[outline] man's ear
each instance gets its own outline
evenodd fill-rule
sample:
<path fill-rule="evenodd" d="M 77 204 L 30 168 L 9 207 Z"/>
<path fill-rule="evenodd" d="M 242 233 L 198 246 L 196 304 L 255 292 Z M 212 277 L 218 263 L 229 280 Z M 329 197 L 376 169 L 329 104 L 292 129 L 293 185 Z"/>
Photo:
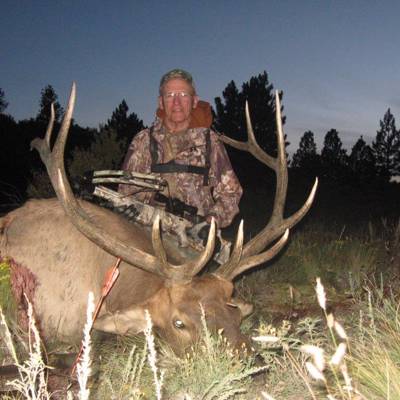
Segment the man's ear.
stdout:
<path fill-rule="evenodd" d="M 113 313 L 107 313 L 96 319 L 93 325 L 93 328 L 100 331 L 122 335 L 129 334 L 133 335 L 142 332 L 146 327 L 146 323 L 145 312 L 144 308 L 139 306 L 135 306 Z"/>
<path fill-rule="evenodd" d="M 196 95 L 194 96 L 193 97 L 193 108 L 194 110 L 197 106 L 199 99 L 200 98 Z"/>

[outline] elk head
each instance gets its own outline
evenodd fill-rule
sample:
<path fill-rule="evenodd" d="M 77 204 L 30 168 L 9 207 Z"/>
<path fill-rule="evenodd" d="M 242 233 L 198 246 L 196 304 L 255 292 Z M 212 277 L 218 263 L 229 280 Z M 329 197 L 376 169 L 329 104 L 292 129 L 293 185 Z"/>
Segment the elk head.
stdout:
<path fill-rule="evenodd" d="M 208 262 L 213 254 L 215 241 L 215 224 L 213 220 L 204 252 L 179 265 L 171 263 L 161 238 L 159 217 L 155 219 L 150 236 L 153 252 L 131 240 L 123 240 L 108 229 L 100 218 L 96 218 L 86 203 L 74 197 L 65 172 L 64 163 L 64 149 L 67 138 L 75 101 L 75 84 L 73 84 L 67 109 L 58 136 L 52 149 L 50 149 L 50 137 L 53 129 L 54 115 L 53 111 L 44 139 L 34 139 L 31 146 L 38 150 L 47 170 L 58 199 L 73 225 L 96 245 L 111 255 L 122 259 L 134 271 L 133 278 L 144 271 L 148 282 L 157 280 L 157 290 L 132 304 L 126 304 L 110 313 L 103 313 L 95 323 L 95 328 L 106 331 L 123 334 L 140 332 L 145 327 L 145 309 L 150 311 L 156 331 L 167 340 L 178 353 L 195 340 L 201 330 L 201 306 L 204 310 L 208 326 L 213 329 L 222 329 L 232 344 L 237 345 L 245 340 L 239 329 L 242 318 L 251 312 L 251 307 L 233 298 L 233 281 L 239 274 L 271 259 L 280 251 L 287 241 L 289 229 L 302 219 L 310 208 L 314 198 L 317 186 L 317 179 L 303 207 L 286 219 L 283 215 L 288 182 L 286 157 L 280 111 L 281 107 L 278 94 L 276 94 L 276 111 L 278 154 L 276 159 L 268 155 L 257 145 L 251 123 L 248 108 L 246 103 L 246 117 L 248 133 L 248 142 L 237 142 L 221 134 L 220 139 L 233 147 L 249 152 L 260 161 L 274 170 L 276 174 L 277 186 L 272 216 L 263 230 L 244 245 L 243 240 L 243 220 L 240 224 L 234 245 L 228 262 L 220 266 L 214 273 L 197 277 L 198 274 Z M 125 285 L 129 290 L 129 279 L 122 278 Z M 118 224 L 126 224 L 121 217 L 113 216 L 119 220 Z M 272 247 L 264 249 L 276 240 Z"/>

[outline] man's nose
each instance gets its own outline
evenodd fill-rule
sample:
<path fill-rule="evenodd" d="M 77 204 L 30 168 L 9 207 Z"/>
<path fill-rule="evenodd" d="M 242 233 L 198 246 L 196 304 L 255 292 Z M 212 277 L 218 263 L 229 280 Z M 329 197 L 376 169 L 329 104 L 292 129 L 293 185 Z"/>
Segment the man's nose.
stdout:
<path fill-rule="evenodd" d="M 173 98 L 173 104 L 180 104 L 181 102 L 181 97 L 179 95 L 175 95 Z"/>

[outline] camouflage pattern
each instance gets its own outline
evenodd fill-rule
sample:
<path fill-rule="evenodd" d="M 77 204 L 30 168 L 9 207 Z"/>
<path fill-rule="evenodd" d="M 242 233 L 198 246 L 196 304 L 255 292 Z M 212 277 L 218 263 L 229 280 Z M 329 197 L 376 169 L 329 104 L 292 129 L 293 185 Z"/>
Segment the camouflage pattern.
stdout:
<path fill-rule="evenodd" d="M 233 218 L 239 211 L 238 205 L 242 194 L 242 188 L 233 170 L 225 148 L 215 132 L 210 131 L 211 146 L 209 180 L 208 186 L 203 186 L 203 175 L 188 173 L 163 173 L 162 177 L 169 182 L 169 191 L 162 194 L 178 199 L 189 205 L 197 208 L 199 215 L 206 217 L 210 215 L 214 216 L 218 226 L 222 228 L 227 226 L 231 223 Z M 158 145 L 158 163 L 165 163 L 173 159 L 178 163 L 188 165 L 205 166 L 206 141 L 205 136 L 206 128 L 193 128 L 186 131 L 172 134 L 168 133 L 162 125 L 162 121 L 157 117 L 153 126 L 153 136 Z M 150 151 L 149 129 L 145 129 L 136 135 L 130 145 L 123 164 L 122 169 L 135 172 L 150 173 L 152 161 Z M 133 195 L 142 202 L 153 204 L 154 192 L 141 192 L 141 189 L 131 185 L 120 185 L 119 192 L 126 195 Z"/>

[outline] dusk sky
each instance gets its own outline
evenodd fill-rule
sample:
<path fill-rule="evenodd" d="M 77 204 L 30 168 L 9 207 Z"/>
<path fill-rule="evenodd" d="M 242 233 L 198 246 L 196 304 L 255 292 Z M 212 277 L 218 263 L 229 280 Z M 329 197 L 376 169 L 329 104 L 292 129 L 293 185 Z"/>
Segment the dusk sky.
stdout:
<path fill-rule="evenodd" d="M 48 83 L 53 86 L 63 107 L 67 99 L 72 81 L 77 81 L 78 97 L 74 116 L 79 125 L 95 127 L 106 121 L 122 99 L 147 125 L 153 121 L 159 80 L 164 72 L 177 67 L 186 69 L 193 74 L 200 97 L 214 104 L 214 97 L 221 96 L 224 88 L 233 79 L 239 87 L 251 77 L 266 70 L 274 87 L 284 92 L 283 102 L 286 118 L 285 131 L 290 142 L 289 152 L 295 151 L 304 132 L 309 129 L 314 132 L 319 151 L 326 131 L 336 128 L 346 148 L 350 149 L 361 134 L 369 143 L 373 139 L 385 112 L 390 107 L 394 116 L 400 120 L 400 1 L 112 1 L 34 1 L 2 0 L 0 16 L 0 83 L 9 105 L 6 111 L 17 120 L 36 116 L 39 108 L 40 92 Z"/>

